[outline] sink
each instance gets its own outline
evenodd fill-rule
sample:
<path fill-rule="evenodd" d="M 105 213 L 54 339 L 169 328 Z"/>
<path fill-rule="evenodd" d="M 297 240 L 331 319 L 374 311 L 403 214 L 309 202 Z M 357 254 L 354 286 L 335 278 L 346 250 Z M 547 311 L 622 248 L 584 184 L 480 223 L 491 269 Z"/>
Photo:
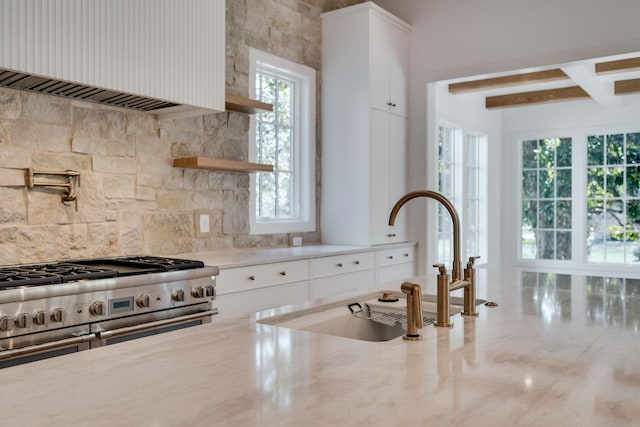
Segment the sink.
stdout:
<path fill-rule="evenodd" d="M 398 299 L 393 302 L 382 302 L 378 299 L 383 293 L 369 294 L 329 304 L 322 305 L 258 320 L 258 323 L 311 332 L 366 341 L 388 341 L 404 335 L 406 331 L 406 300 L 403 293 L 392 292 Z M 433 324 L 436 317 L 436 296 L 427 294 L 422 296 L 423 317 L 425 325 Z M 463 308 L 463 302 L 461 298 L 457 299 L 452 298 L 450 306 L 450 312 L 452 316 L 461 312 Z"/>

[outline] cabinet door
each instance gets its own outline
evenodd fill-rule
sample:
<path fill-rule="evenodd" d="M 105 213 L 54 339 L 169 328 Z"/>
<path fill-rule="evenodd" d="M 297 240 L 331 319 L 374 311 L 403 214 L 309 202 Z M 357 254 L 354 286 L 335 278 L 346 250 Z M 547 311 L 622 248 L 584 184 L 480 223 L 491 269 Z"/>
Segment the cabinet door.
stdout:
<path fill-rule="evenodd" d="M 314 293 L 314 298 L 329 298 L 346 297 L 369 291 L 375 284 L 375 269 L 360 271 L 339 275 L 315 279 L 313 283 Z"/>
<path fill-rule="evenodd" d="M 407 122 L 405 118 L 371 108 L 371 160 L 370 178 L 371 182 L 370 193 L 370 226 L 371 244 L 381 244 L 405 241 L 406 217 L 406 208 L 402 209 L 398 215 L 393 227 L 388 226 L 388 221 L 391 210 L 396 201 L 405 194 L 406 190 L 406 130 Z"/>
<path fill-rule="evenodd" d="M 390 106 L 389 91 L 389 43 L 388 30 L 389 24 L 379 17 L 376 13 L 370 12 L 369 44 L 369 73 L 370 107 L 384 111 L 388 111 Z"/>
<path fill-rule="evenodd" d="M 408 162 L 406 158 L 407 124 L 407 118 L 389 114 L 389 135 L 388 168 L 390 172 L 388 178 L 389 194 L 388 209 L 389 213 L 394 205 L 407 191 L 407 173 L 406 166 Z M 399 212 L 393 227 L 388 227 L 388 232 L 391 236 L 388 242 L 399 242 L 406 241 L 407 206 L 404 206 Z"/>
<path fill-rule="evenodd" d="M 406 117 L 407 111 L 408 57 L 408 35 L 406 31 L 381 17 L 376 13 L 372 13 L 370 23 L 370 48 L 369 68 L 370 88 L 370 103 L 371 107 Z"/>
<path fill-rule="evenodd" d="M 388 112 L 407 118 L 408 70 L 409 50 L 408 35 L 404 30 L 389 24 L 388 33 L 388 57 L 389 101 L 391 105 Z"/>
<path fill-rule="evenodd" d="M 392 242 L 388 224 L 388 220 L 391 208 L 389 195 L 390 191 L 389 146 L 390 118 L 389 113 L 372 108 L 370 113 L 371 121 L 371 155 L 369 199 L 371 203 L 369 207 L 371 244 L 382 244 Z M 393 172 L 405 174 L 404 170 Z"/>
<path fill-rule="evenodd" d="M 310 285 L 308 281 L 302 281 L 244 292 L 233 293 L 219 296 L 214 300 L 213 305 L 219 310 L 219 314 L 213 317 L 213 321 L 233 317 L 290 304 L 299 303 L 309 299 L 310 289 Z"/>

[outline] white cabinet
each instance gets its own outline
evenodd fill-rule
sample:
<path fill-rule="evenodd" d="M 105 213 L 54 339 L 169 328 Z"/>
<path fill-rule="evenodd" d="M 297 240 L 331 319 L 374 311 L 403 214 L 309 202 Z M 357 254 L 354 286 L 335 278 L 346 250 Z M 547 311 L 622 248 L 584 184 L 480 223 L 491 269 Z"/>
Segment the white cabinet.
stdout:
<path fill-rule="evenodd" d="M 225 269 L 221 269 L 216 281 L 216 292 L 217 296 L 214 304 L 219 310 L 219 318 L 225 318 L 303 301 L 310 299 L 310 260 L 298 260 L 292 261 L 255 265 Z"/>
<path fill-rule="evenodd" d="M 220 311 L 216 319 L 222 319 L 319 298 L 338 299 L 370 292 L 374 288 L 387 289 L 389 281 L 395 281 L 392 288 L 399 288 L 397 281 L 415 276 L 415 243 L 405 243 L 366 249 L 334 255 L 311 255 L 307 258 L 295 260 L 228 268 L 221 267 L 216 282 L 216 298 L 213 305 Z"/>
<path fill-rule="evenodd" d="M 333 297 L 353 295 L 371 288 L 375 281 L 375 252 L 369 252 L 353 253 L 327 257 L 317 258 L 313 260 L 314 271 L 313 278 L 313 293 L 315 298 Z"/>
<path fill-rule="evenodd" d="M 324 243 L 366 245 L 373 245 L 405 241 L 405 212 L 401 211 L 393 228 L 387 226 L 389 214 L 393 205 L 406 191 L 406 116 L 409 25 L 372 3 L 365 3 L 323 14 L 323 136 L 322 179 L 323 199 L 321 219 L 322 236 Z"/>
<path fill-rule="evenodd" d="M 416 276 L 415 257 L 415 246 L 405 246 L 386 249 L 378 250 L 376 254 L 377 272 L 376 282 L 379 287 L 386 289 L 386 284 L 393 281 L 396 282 L 403 279 L 409 279 Z"/>
<path fill-rule="evenodd" d="M 408 65 L 408 25 L 395 17 L 384 12 L 373 9 L 374 12 L 370 14 L 370 62 L 369 67 L 370 75 L 369 79 L 371 96 L 370 103 L 371 107 L 406 117 L 407 109 L 408 77 L 407 73 Z"/>

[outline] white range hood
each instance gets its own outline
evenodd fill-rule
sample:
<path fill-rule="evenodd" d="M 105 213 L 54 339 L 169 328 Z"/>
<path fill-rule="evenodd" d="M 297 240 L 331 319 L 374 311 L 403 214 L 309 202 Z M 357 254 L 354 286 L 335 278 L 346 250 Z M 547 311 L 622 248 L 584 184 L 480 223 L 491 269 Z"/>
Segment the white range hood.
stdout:
<path fill-rule="evenodd" d="M 166 117 L 186 116 L 224 110 L 225 89 L 224 85 L 225 37 L 225 0 L 0 0 L 0 20 L 2 39 L 0 46 L 0 86 L 68 97 L 150 112 Z"/>

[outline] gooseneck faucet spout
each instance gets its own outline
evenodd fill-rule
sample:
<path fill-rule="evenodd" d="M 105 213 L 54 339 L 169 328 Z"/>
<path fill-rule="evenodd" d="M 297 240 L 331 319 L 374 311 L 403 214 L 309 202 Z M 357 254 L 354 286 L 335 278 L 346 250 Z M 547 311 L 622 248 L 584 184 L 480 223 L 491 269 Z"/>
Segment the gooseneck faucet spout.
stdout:
<path fill-rule="evenodd" d="M 442 327 L 451 327 L 449 305 L 450 292 L 464 288 L 464 309 L 461 315 L 470 316 L 477 316 L 475 309 L 475 260 L 479 257 L 470 257 L 462 278 L 462 265 L 460 257 L 460 223 L 458 214 L 452 203 L 440 193 L 427 190 L 421 190 L 408 193 L 398 200 L 392 209 L 389 219 L 389 225 L 393 226 L 398 213 L 402 206 L 410 200 L 419 197 L 432 198 L 445 206 L 451 217 L 453 225 L 453 261 L 451 283 L 444 264 L 435 264 L 434 267 L 438 268 L 439 272 L 437 279 L 437 313 L 435 326 Z M 414 328 L 413 335 L 417 334 Z M 403 287 L 403 292 L 408 292 Z"/>
<path fill-rule="evenodd" d="M 452 277 L 452 281 L 451 285 L 455 285 L 462 280 L 462 265 L 460 255 L 460 223 L 458 214 L 452 203 L 445 197 L 441 194 L 430 190 L 420 190 L 408 193 L 398 200 L 391 211 L 388 224 L 393 227 L 396 218 L 402 206 L 410 200 L 419 197 L 424 197 L 433 199 L 441 203 L 447 210 L 451 217 L 453 225 L 453 254 Z"/>

